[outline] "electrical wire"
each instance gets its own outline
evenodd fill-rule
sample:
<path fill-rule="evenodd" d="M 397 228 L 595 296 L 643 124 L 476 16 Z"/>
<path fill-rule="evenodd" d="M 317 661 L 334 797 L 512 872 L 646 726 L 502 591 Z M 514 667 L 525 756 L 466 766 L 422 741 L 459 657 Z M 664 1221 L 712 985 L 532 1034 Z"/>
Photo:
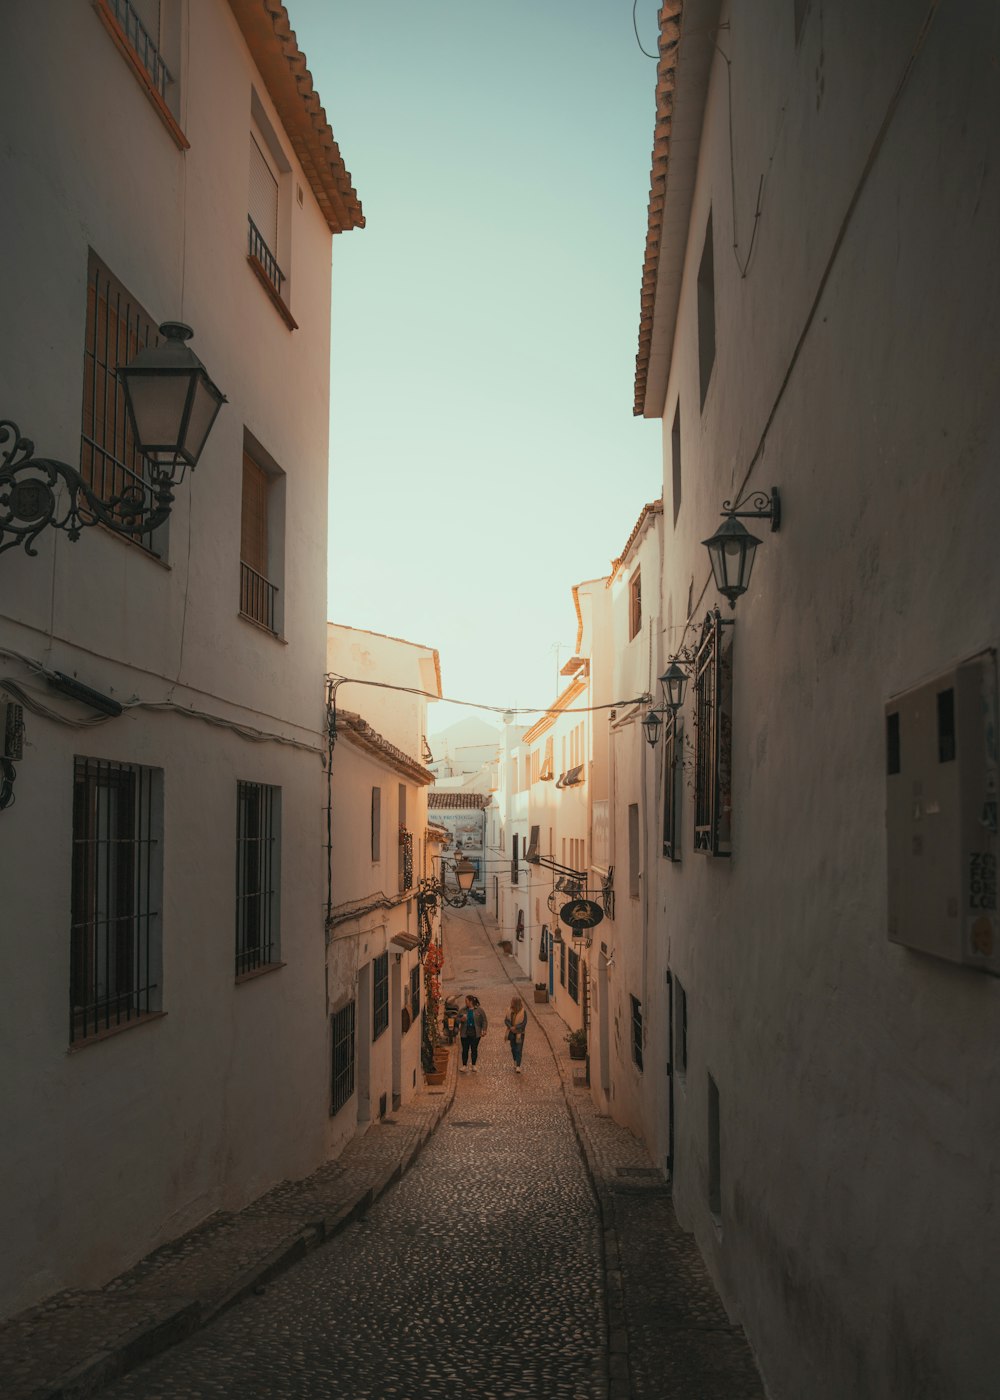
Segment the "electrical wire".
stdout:
<path fill-rule="evenodd" d="M 633 0 L 632 18 L 636 41 L 641 52 L 647 57 L 656 60 L 660 56 L 656 53 L 649 53 L 642 45 L 638 30 L 636 15 L 638 0 Z"/>
<path fill-rule="evenodd" d="M 378 681 L 341 675 L 337 673 L 327 673 L 327 678 L 337 686 L 346 683 L 365 685 L 426 697 L 443 703 L 457 705 L 495 713 L 517 715 L 589 713 L 646 703 L 649 698 L 648 694 L 592 706 L 558 708 L 551 704 L 539 707 L 515 707 L 458 699 L 417 688 Z"/>

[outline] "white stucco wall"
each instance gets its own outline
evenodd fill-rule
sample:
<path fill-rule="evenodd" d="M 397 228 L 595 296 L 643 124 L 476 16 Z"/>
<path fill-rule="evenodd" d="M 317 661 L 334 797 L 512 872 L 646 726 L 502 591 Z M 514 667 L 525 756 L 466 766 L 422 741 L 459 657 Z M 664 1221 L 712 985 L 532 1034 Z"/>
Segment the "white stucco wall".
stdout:
<path fill-rule="evenodd" d="M 304 1174 L 324 1157 L 328 1077 L 323 993 L 322 748 L 329 354 L 330 234 L 227 5 L 218 0 L 186 6 L 179 116 L 191 149 L 178 151 L 91 6 L 60 0 L 40 23 L 35 7 L 19 2 L 5 12 L 5 47 L 18 55 L 0 96 L 6 140 L 0 159 L 6 205 L 19 214 L 5 226 L 4 324 L 27 331 L 8 338 L 2 359 L 3 407 L 43 454 L 79 463 L 88 246 L 155 318 L 193 323 L 193 346 L 228 397 L 197 470 L 177 491 L 166 565 L 97 528 L 73 543 L 51 529 L 39 539 L 37 559 L 12 550 L 0 559 L 0 648 L 40 661 L 125 702 L 137 698 L 166 708 L 134 708 L 96 728 L 71 728 L 29 712 L 15 807 L 3 813 L 6 870 L 3 932 L 23 949 L 9 964 L 2 999 L 4 1073 L 2 1171 L 5 1184 L 0 1311 L 9 1312 L 61 1287 L 93 1286 L 218 1208 L 239 1206 L 281 1178 Z M 163 773 L 162 1018 L 69 1052 L 70 862 L 74 754 L 154 766 Z M 280 968 L 234 986 L 236 785 L 240 779 L 281 787 Z M 294 333 L 281 320 L 246 264 L 247 146 L 253 87 L 277 130 L 304 204 L 292 199 L 287 231 Z M 238 616 L 242 449 L 246 429 L 285 473 L 286 549 L 282 571 L 283 637 L 274 637 Z M 258 744 L 184 714 L 195 709 L 274 737 Z M 38 698 L 75 722 L 91 712 L 33 682 Z M 32 684 L 22 662 L 6 654 L 0 674 Z"/>
<path fill-rule="evenodd" d="M 995 242 L 1000 200 L 995 170 L 1000 95 L 992 61 L 1000 40 L 994 6 L 940 9 L 922 46 L 927 6 L 902 0 L 881 6 L 811 4 L 796 48 L 790 6 L 725 7 L 722 46 L 731 58 L 739 247 L 745 257 L 759 173 L 767 171 L 754 256 L 745 279 L 734 262 L 726 66 L 717 56 L 712 73 L 670 377 L 664 406 L 666 520 L 672 521 L 669 433 L 680 396 L 684 487 L 676 528 L 668 531 L 664 612 L 682 620 L 692 577 L 695 624 L 715 601 L 702 546 L 767 431 L 752 486 L 781 488 L 785 518 L 777 536 L 764 527 L 750 590 L 734 611 L 733 858 L 724 860 L 691 853 L 691 793 L 682 799 L 683 860 L 663 871 L 658 918 L 672 970 L 688 992 L 688 1068 L 676 1095 L 675 1207 L 694 1233 L 733 1315 L 745 1324 L 775 1398 L 894 1400 L 919 1394 L 983 1400 L 997 1389 L 991 1310 L 1000 1256 L 993 1163 L 1000 1141 L 990 1075 L 1000 991 L 994 981 L 887 941 L 884 704 L 889 697 L 998 642 L 996 522 L 998 421 L 993 346 L 1000 288 Z M 703 412 L 699 400 L 695 286 L 709 206 L 714 224 L 717 357 Z M 708 1075 L 719 1086 L 722 1213 L 709 1212 Z"/>

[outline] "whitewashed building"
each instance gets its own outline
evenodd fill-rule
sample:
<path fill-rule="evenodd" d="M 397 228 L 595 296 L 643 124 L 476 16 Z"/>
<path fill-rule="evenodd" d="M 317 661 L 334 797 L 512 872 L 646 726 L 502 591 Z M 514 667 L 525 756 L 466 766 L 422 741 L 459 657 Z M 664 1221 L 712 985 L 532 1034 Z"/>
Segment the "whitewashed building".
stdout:
<path fill-rule="evenodd" d="M 193 347 L 227 398 L 196 470 L 179 485 L 168 525 L 137 543 L 98 525 L 74 542 L 52 526 L 37 536 L 35 558 L 16 546 L 0 555 L 0 709 L 4 708 L 2 929 L 7 965 L 1 996 L 0 1311 L 7 1314 L 61 1288 L 94 1286 L 219 1208 L 236 1208 L 279 1180 L 305 1174 L 325 1157 L 329 1140 L 329 1034 L 323 1010 L 324 607 L 326 560 L 331 234 L 361 225 L 361 210 L 283 7 L 268 0 L 106 0 L 4 5 L 0 170 L 4 199 L 0 415 L 34 440 L 37 454 L 70 463 L 105 499 L 142 480 L 114 372 L 170 318 L 193 325 Z"/>
<path fill-rule="evenodd" d="M 331 1146 L 335 1153 L 356 1133 L 407 1101 L 421 1082 L 421 1015 L 427 993 L 420 959 L 419 890 L 421 879 L 432 876 L 442 834 L 429 829 L 427 793 L 434 776 L 426 766 L 427 703 L 441 694 L 439 655 L 435 649 L 360 629 L 329 623 L 327 629 L 329 760 L 329 878 L 325 982 L 330 1031 L 330 1082 Z"/>
<path fill-rule="evenodd" d="M 996 6 L 766 0 L 752 6 L 705 0 L 667 0 L 662 9 L 656 126 L 634 408 L 664 425 L 664 615 L 669 637 L 698 653 L 682 720 L 693 745 L 674 796 L 677 827 L 661 862 L 654 937 L 666 951 L 671 982 L 645 992 L 643 1042 L 661 1056 L 672 1025 L 673 1200 L 681 1223 L 693 1231 L 731 1315 L 745 1326 L 774 1400 L 984 1400 L 998 1393 L 993 1304 L 1000 1284 L 999 1124 L 993 1075 L 998 1025 L 996 650 L 1000 641 L 996 357 L 1000 207 L 1000 15 Z M 702 543 L 739 502 L 772 514 L 742 522 L 761 541 L 749 586 L 731 611 L 716 590 Z M 646 789 L 651 823 L 664 827 L 662 783 Z"/>

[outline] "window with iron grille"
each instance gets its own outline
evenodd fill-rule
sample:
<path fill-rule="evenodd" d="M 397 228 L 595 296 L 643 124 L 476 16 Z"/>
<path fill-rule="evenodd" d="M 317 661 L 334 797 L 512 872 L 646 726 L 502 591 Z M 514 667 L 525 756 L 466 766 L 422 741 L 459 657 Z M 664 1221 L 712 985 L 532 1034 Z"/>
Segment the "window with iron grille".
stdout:
<path fill-rule="evenodd" d="M 332 1073 L 331 1114 L 335 1114 L 353 1097 L 355 1086 L 355 1038 L 356 1004 L 353 1000 L 331 1016 L 332 1048 Z"/>
<path fill-rule="evenodd" d="M 559 948 L 559 973 L 560 983 L 564 988 L 566 985 L 566 945 L 564 941 L 560 941 Z"/>
<path fill-rule="evenodd" d="M 633 1061 L 639 1070 L 643 1070 L 643 1023 L 641 1003 L 634 996 L 630 996 L 631 1012 L 631 1045 Z"/>
<path fill-rule="evenodd" d="M 422 971 L 419 964 L 410 971 L 411 1011 L 411 1024 L 415 1024 L 420 1012 L 421 999 L 420 976 Z"/>
<path fill-rule="evenodd" d="M 137 450 L 125 406 L 125 396 L 117 371 L 141 350 L 159 343 L 156 327 L 146 311 L 91 250 L 89 257 L 85 339 L 81 455 L 81 474 L 86 482 L 124 523 L 128 519 L 122 510 L 115 511 L 114 502 L 138 490 L 151 510 L 155 504 L 146 476 L 144 459 Z M 130 537 L 151 555 L 166 557 L 169 521 L 153 532 Z"/>
<path fill-rule="evenodd" d="M 729 856 L 731 852 L 732 768 L 732 621 L 723 620 L 717 609 L 706 617 L 696 658 L 695 683 L 695 815 L 694 850 L 718 856 Z"/>
<path fill-rule="evenodd" d="M 389 985 L 388 952 L 373 958 L 373 1042 L 388 1028 L 389 1010 Z"/>
<path fill-rule="evenodd" d="M 149 85 L 176 114 L 176 103 L 173 91 L 174 79 L 162 54 L 161 29 L 161 0 L 100 0 L 99 9 L 102 4 L 113 16 L 131 51 L 135 56 Z M 176 19 L 171 13 L 167 19 Z"/>
<path fill-rule="evenodd" d="M 74 759 L 71 906 L 71 1042 L 81 1041 L 161 1010 L 162 770 L 81 757 Z"/>
<path fill-rule="evenodd" d="M 629 896 L 634 899 L 638 899 L 640 894 L 641 857 L 639 813 L 638 804 L 629 804 L 628 810 Z"/>
<path fill-rule="evenodd" d="M 579 967 L 580 961 L 579 954 L 571 948 L 568 957 L 568 993 L 574 1002 L 579 1002 Z"/>
<path fill-rule="evenodd" d="M 236 951 L 235 968 L 238 977 L 279 961 L 280 788 L 240 780 L 237 785 Z"/>
<path fill-rule="evenodd" d="M 519 836 L 516 832 L 512 837 L 512 848 L 511 871 L 510 878 L 511 884 L 515 885 L 519 883 Z"/>
<path fill-rule="evenodd" d="M 662 848 L 663 856 L 672 861 L 679 861 L 681 853 L 679 827 L 680 807 L 678 793 L 681 769 L 681 743 L 678 718 L 671 712 L 665 723 L 663 825 Z"/>
<path fill-rule="evenodd" d="M 284 482 L 283 474 L 274 467 L 264 465 L 244 447 L 243 456 L 240 555 L 240 614 L 276 635 L 281 629 L 278 580 L 282 567 Z"/>
<path fill-rule="evenodd" d="M 249 256 L 256 261 L 276 294 L 280 297 L 285 276 L 278 263 L 279 185 L 279 172 L 262 133 L 251 133 L 249 151 L 248 244 Z"/>

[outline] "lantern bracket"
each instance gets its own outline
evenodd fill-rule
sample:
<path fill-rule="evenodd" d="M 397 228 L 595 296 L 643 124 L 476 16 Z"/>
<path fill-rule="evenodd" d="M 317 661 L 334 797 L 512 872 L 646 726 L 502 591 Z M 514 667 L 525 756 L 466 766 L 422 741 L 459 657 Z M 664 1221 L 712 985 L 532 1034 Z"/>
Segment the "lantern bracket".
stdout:
<path fill-rule="evenodd" d="M 770 519 L 772 533 L 779 531 L 781 520 L 781 505 L 778 487 L 772 487 L 770 493 L 758 491 L 738 499 L 735 504 L 729 501 L 724 502 L 720 514 L 732 518 Z M 743 509 L 744 506 L 749 506 L 749 509 Z"/>
<path fill-rule="evenodd" d="M 71 541 L 77 541 L 83 528 L 101 524 L 122 535 L 135 536 L 153 532 L 169 518 L 173 501 L 173 483 L 167 471 L 155 471 L 148 485 L 135 481 L 107 499 L 98 495 L 75 468 L 58 460 L 34 456 L 34 441 L 21 435 L 18 425 L 10 420 L 0 420 L 0 553 L 21 545 L 28 556 L 37 556 L 34 540 L 50 525 L 66 533 Z"/>

